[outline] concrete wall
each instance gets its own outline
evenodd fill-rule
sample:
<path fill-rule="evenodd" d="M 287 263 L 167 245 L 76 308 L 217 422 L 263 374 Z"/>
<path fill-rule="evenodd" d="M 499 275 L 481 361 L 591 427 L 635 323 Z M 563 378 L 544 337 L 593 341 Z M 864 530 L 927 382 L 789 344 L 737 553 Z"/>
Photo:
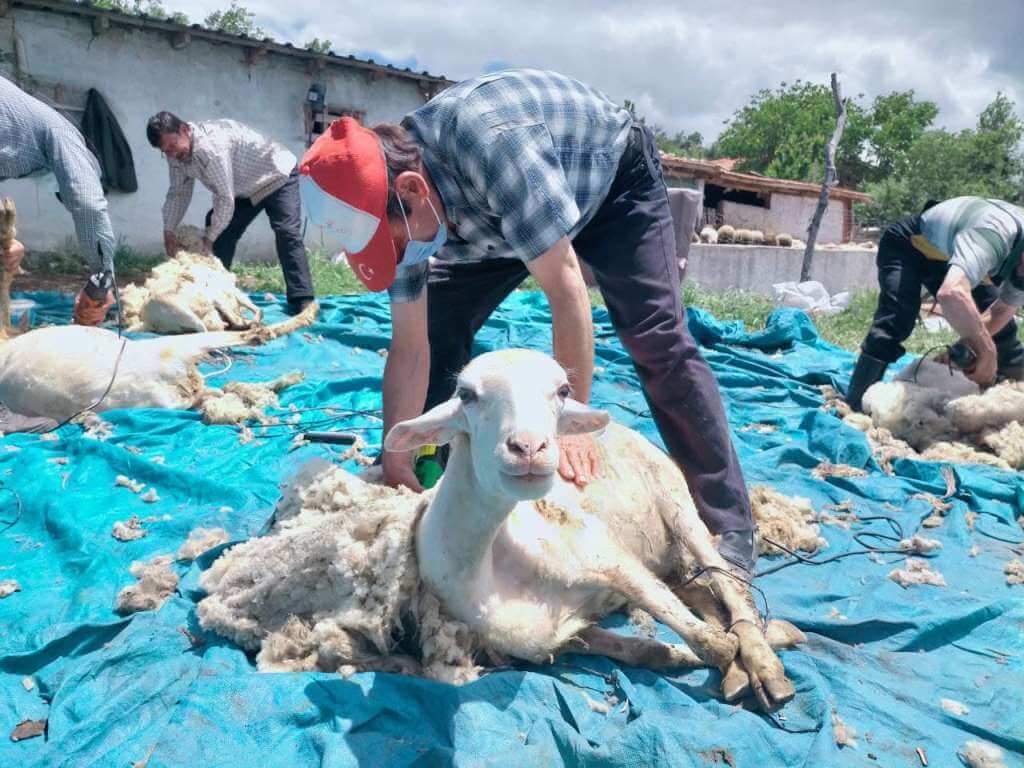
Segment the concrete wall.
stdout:
<path fill-rule="evenodd" d="M 690 247 L 685 277 L 710 291 L 743 290 L 772 295 L 772 284 L 799 280 L 804 249 L 795 248 L 694 244 Z M 857 293 L 870 289 L 877 289 L 876 251 L 860 250 L 826 250 L 818 248 L 812 260 L 811 279 L 821 282 L 832 295 L 845 290 Z"/>
<path fill-rule="evenodd" d="M 769 209 L 726 201 L 721 202 L 722 222 L 738 228 L 758 229 L 768 234 L 788 233 L 800 239 L 806 239 L 808 227 L 818 202 L 815 198 L 772 192 Z M 818 242 L 827 243 L 839 243 L 843 241 L 843 228 L 845 205 L 842 201 L 830 200 L 819 231 Z"/>
<path fill-rule="evenodd" d="M 245 122 L 286 145 L 300 158 L 305 147 L 303 102 L 311 80 L 302 59 L 270 53 L 251 67 L 245 63 L 244 51 L 238 46 L 195 40 L 184 50 L 173 50 L 166 33 L 113 26 L 103 34 L 95 37 L 88 19 L 16 8 L 0 19 L 0 50 L 13 57 L 15 33 L 23 44 L 29 74 L 45 83 L 58 82 L 79 93 L 95 86 L 108 101 L 132 147 L 140 190 L 132 194 L 111 193 L 108 198 L 115 235 L 131 247 L 146 252 L 162 252 L 162 203 L 167 190 L 168 166 L 158 151 L 149 146 L 145 134 L 146 119 L 163 108 L 190 120 L 230 117 Z M 365 123 L 396 121 L 424 102 L 416 81 L 331 65 L 320 78 L 327 85 L 328 104 L 366 111 Z M 2 192 L 14 198 L 19 210 L 19 236 L 29 249 L 60 250 L 74 243 L 74 228 L 68 212 L 53 198 L 51 177 L 1 182 Z M 239 246 L 239 258 L 275 260 L 273 236 L 264 216 L 253 223 Z M 202 226 L 211 197 L 199 183 L 185 222 Z M 305 238 L 311 247 L 336 245 L 310 225 Z"/>

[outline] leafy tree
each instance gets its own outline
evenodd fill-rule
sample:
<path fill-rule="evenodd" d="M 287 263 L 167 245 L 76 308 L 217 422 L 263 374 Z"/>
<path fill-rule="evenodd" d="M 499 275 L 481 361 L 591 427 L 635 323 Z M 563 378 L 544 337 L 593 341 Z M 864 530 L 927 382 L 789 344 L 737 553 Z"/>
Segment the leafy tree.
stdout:
<path fill-rule="evenodd" d="M 204 20 L 204 24 L 207 28 L 231 34 L 248 36 L 254 38 L 262 38 L 267 37 L 266 33 L 254 20 L 255 14 L 240 4 L 236 0 L 232 0 L 231 6 L 227 10 L 211 12 Z"/>
<path fill-rule="evenodd" d="M 783 83 L 776 90 L 764 89 L 755 94 L 748 105 L 734 113 L 713 148 L 715 156 L 737 158 L 740 162 L 737 169 L 758 172 L 770 177 L 820 181 L 824 174 L 824 152 L 835 126 L 835 108 L 830 86 L 797 81 L 791 84 Z M 850 102 L 846 127 L 836 155 L 836 164 L 841 185 L 854 186 L 862 181 L 867 171 L 864 160 L 865 148 L 872 131 L 870 117 L 854 99 Z"/>
<path fill-rule="evenodd" d="M 1021 153 L 1020 143 L 1024 133 L 1024 123 L 1016 116 L 1014 105 L 1004 94 L 998 94 L 995 100 L 982 111 L 976 128 L 955 132 L 938 129 L 925 131 L 911 144 L 904 159 L 893 173 L 867 187 L 866 191 L 874 198 L 874 203 L 859 207 L 858 216 L 863 223 L 882 226 L 919 210 L 928 199 L 940 200 L 963 195 L 974 195 L 999 198 L 1013 202 L 1024 202 L 1024 157 Z"/>
<path fill-rule="evenodd" d="M 332 45 L 331 41 L 327 39 L 322 40 L 318 38 L 314 38 L 310 42 L 305 43 L 303 47 L 316 53 L 325 54 L 330 53 Z"/>
<path fill-rule="evenodd" d="M 873 156 L 876 178 L 888 177 L 891 173 L 905 171 L 909 150 L 935 119 L 939 108 L 931 101 L 915 101 L 913 90 L 877 96 L 874 100 L 870 113 L 872 129 L 868 144 L 870 152 Z"/>
<path fill-rule="evenodd" d="M 165 9 L 161 0 L 89 0 L 83 4 L 98 8 L 133 15 L 144 15 L 159 19 L 164 19 L 183 24 L 189 24 L 188 16 L 179 12 L 170 13 Z"/>
<path fill-rule="evenodd" d="M 690 158 L 700 159 L 710 157 L 710 149 L 704 146 L 704 142 L 702 134 L 696 131 L 688 133 L 684 131 L 677 132 L 673 137 L 669 135 L 662 129 L 657 127 L 653 129 L 658 148 L 663 152 Z"/>

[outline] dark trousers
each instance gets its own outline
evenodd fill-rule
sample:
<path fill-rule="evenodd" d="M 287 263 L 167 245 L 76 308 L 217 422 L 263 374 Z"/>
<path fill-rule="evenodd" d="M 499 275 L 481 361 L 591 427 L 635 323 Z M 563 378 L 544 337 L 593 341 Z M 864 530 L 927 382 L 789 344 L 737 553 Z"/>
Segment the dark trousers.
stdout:
<path fill-rule="evenodd" d="M 920 308 L 922 288 L 926 288 L 932 295 L 936 295 L 949 270 L 949 263 L 928 259 L 914 247 L 909 237 L 887 229 L 881 240 L 876 260 L 879 279 L 880 295 L 872 326 L 862 345 L 863 352 L 886 363 L 893 363 L 906 352 L 902 344 L 913 332 Z M 997 350 L 1000 369 L 1021 364 L 1024 360 L 1024 348 L 1018 339 L 1016 321 L 1012 320 L 993 337 Z M 991 284 L 982 283 L 971 292 L 979 311 L 984 312 L 998 297 L 999 289 Z"/>
<path fill-rule="evenodd" d="M 632 359 L 656 424 L 672 458 L 683 471 L 700 514 L 713 533 L 753 530 L 749 500 L 716 381 L 688 331 L 681 295 L 674 226 L 657 152 L 649 130 L 634 129 L 610 192 L 598 212 L 572 243 L 579 257 L 591 267 L 620 340 Z M 429 334 L 431 349 L 431 371 L 427 408 L 452 397 L 457 372 L 469 361 L 473 337 L 496 307 L 529 274 L 521 260 L 496 259 L 473 263 L 432 263 L 428 285 Z"/>
<path fill-rule="evenodd" d="M 314 297 L 314 289 L 301 231 L 301 209 L 298 183 L 299 175 L 296 167 L 284 185 L 255 205 L 247 198 L 236 198 L 232 219 L 213 244 L 213 253 L 227 269 L 231 268 L 238 242 L 252 222 L 261 211 L 265 211 L 275 234 L 277 255 L 282 268 L 288 302 L 294 302 Z M 212 211 L 207 213 L 206 222 L 208 227 L 212 216 Z"/>

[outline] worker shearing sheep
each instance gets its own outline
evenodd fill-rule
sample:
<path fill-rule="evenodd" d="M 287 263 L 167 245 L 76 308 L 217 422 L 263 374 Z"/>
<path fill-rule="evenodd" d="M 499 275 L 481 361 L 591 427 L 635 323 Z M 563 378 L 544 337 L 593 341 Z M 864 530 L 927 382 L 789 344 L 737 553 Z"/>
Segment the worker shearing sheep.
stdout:
<path fill-rule="evenodd" d="M 261 670 L 387 669 L 416 672 L 455 683 L 476 679 L 481 662 L 511 657 L 542 663 L 566 651 L 610 656 L 631 665 L 657 669 L 714 665 L 723 672 L 722 694 L 731 701 L 753 693 L 763 710 L 775 710 L 793 697 L 794 689 L 772 647 L 792 647 L 803 635 L 786 622 L 763 623 L 753 609 L 747 583 L 735 577 L 698 516 L 684 478 L 672 461 L 637 433 L 608 422 L 608 415 L 571 400 L 566 372 L 543 353 L 513 349 L 479 356 L 459 375 L 456 396 L 419 417 L 396 425 L 386 437 L 386 448 L 402 452 L 426 443 L 452 443 L 451 459 L 437 489 L 424 497 L 367 483 L 331 465 L 313 464 L 285 491 L 270 533 L 226 551 L 201 578 L 208 595 L 198 606 L 201 624 L 256 652 Z M 583 489 L 559 476 L 558 434 L 597 433 L 604 472 Z M 686 646 L 615 634 L 595 625 L 602 616 L 626 605 L 639 606 L 684 637 Z M 404 614 L 413 616 L 414 658 L 403 656 L 394 639 Z"/>
<path fill-rule="evenodd" d="M 302 235 L 302 218 L 295 156 L 284 146 L 265 137 L 253 128 L 233 120 L 186 122 L 169 112 L 163 110 L 149 119 L 147 126 L 148 142 L 163 153 L 169 166 L 170 183 L 163 209 L 165 249 L 169 258 L 174 258 L 179 249 L 176 231 L 189 207 L 196 178 L 213 194 L 213 208 L 208 214 L 201 249 L 202 255 L 213 255 L 230 271 L 238 242 L 259 212 L 265 212 L 275 233 L 277 253 L 284 277 L 289 308 L 297 314 L 314 301 L 314 288 Z"/>
<path fill-rule="evenodd" d="M 1024 347 L 1018 337 L 1014 314 L 1024 303 L 1024 209 L 1003 201 L 973 197 L 959 197 L 929 206 L 922 212 L 889 226 L 881 240 L 877 256 L 880 296 L 873 323 L 865 339 L 847 391 L 847 400 L 855 410 L 861 410 L 862 398 L 870 386 L 881 379 L 887 367 L 905 354 L 902 342 L 911 336 L 920 306 L 923 287 L 937 298 L 944 316 L 977 358 L 967 377 L 982 386 L 988 386 L 998 377 L 1018 380 L 1024 378 Z"/>
<path fill-rule="evenodd" d="M 90 276 L 76 296 L 73 313 L 76 323 L 95 326 L 102 321 L 115 300 L 112 292 L 116 244 L 101 183 L 100 167 L 77 128 L 52 108 L 29 95 L 0 74 L 0 180 L 42 175 L 52 173 L 56 180 L 58 198 L 71 215 L 74 222 L 80 256 Z M 11 235 L 0 237 L 0 257 L 6 282 L 4 288 L 9 298 L 10 281 L 18 272 L 25 253 L 24 246 Z M 11 411 L 9 402 L 0 405 L 0 432 L 40 431 L 52 426 L 49 422 Z M 9 233 L 14 231 L 14 212 L 12 206 L 5 215 L 4 227 Z M 9 303 L 1 307 L 7 324 Z"/>
<path fill-rule="evenodd" d="M 337 233 L 356 276 L 373 291 L 388 289 L 393 334 L 383 380 L 383 418 L 388 428 L 450 398 L 456 374 L 469 359 L 474 336 L 501 301 L 530 275 L 536 279 L 551 308 L 554 355 L 571 373 L 574 398 L 589 401 L 594 367 L 594 333 L 590 303 L 580 262 L 591 268 L 621 342 L 634 362 L 656 425 L 673 459 L 685 475 L 701 517 L 719 538 L 719 549 L 739 570 L 750 572 L 756 553 L 749 499 L 716 381 L 689 331 L 681 301 L 673 219 L 653 133 L 626 110 L 586 84 L 554 72 L 522 69 L 488 74 L 448 88 L 396 125 L 384 124 L 369 131 L 352 118 L 339 118 L 308 150 L 300 163 L 303 201 L 311 220 Z M 559 436 L 562 476 L 584 486 L 597 472 L 597 449 L 590 434 Z M 410 452 L 386 450 L 381 458 L 387 482 L 420 489 Z"/>

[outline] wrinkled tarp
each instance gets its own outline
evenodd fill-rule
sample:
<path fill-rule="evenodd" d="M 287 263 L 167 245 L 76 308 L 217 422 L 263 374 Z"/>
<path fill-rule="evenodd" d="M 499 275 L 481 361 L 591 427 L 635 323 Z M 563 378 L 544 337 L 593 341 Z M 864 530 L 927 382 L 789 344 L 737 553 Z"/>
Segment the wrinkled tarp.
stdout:
<path fill-rule="evenodd" d="M 302 462 L 338 449 L 311 445 L 289 453 L 290 430 L 242 446 L 234 426 L 205 426 L 192 412 L 140 410 L 107 413 L 115 434 L 104 442 L 84 438 L 78 426 L 62 428 L 58 443 L 20 434 L 0 440 L 0 578 L 20 581 L 22 591 L 0 601 L 0 766 L 126 766 L 149 757 L 148 766 L 371 766 L 496 765 L 679 766 L 850 765 L 917 766 L 920 747 L 932 766 L 960 765 L 955 751 L 968 739 L 981 739 L 1003 748 L 1008 765 L 1019 765 L 1024 751 L 1024 587 L 1008 587 L 1001 572 L 1022 532 L 1015 520 L 1024 499 L 1023 475 L 985 467 L 956 466 L 959 489 L 943 527 L 927 532 L 945 544 L 932 563 L 950 586 L 901 588 L 886 577 L 900 557 L 852 557 L 824 566 L 799 565 L 759 579 L 772 616 L 788 619 L 809 634 L 806 646 L 781 654 L 798 693 L 774 719 L 718 701 L 718 673 L 706 670 L 674 675 L 622 667 L 600 657 L 565 656 L 552 665 L 499 672 L 460 688 L 387 674 L 258 674 L 244 653 L 213 635 L 195 646 L 183 630 L 202 635 L 196 624 L 197 575 L 217 551 L 192 564 L 176 563 L 183 583 L 162 610 L 123 618 L 112 610 L 117 591 L 131 582 L 129 563 L 176 550 L 194 526 L 224 526 L 236 541 L 258 534 L 268 520 L 282 483 Z M 846 383 L 852 356 L 821 342 L 806 314 L 782 308 L 758 334 L 692 309 L 689 322 L 721 384 L 747 480 L 810 498 L 816 508 L 850 500 L 859 515 L 890 515 L 910 534 L 932 510 L 915 492 L 946 493 L 938 464 L 898 461 L 891 477 L 878 470 L 862 435 L 820 409 L 819 383 Z M 267 379 L 300 367 L 309 377 L 281 400 L 315 428 L 364 429 L 371 444 L 381 440 L 373 416 L 300 410 L 323 406 L 371 412 L 377 408 L 390 320 L 382 299 L 364 296 L 326 298 L 320 322 L 307 332 L 233 355 L 233 366 L 210 381 Z M 592 398 L 619 419 L 658 440 L 633 371 L 602 310 L 595 310 L 598 369 Z M 550 316 L 540 295 L 518 292 L 503 304 L 478 337 L 479 349 L 515 346 L 549 349 Z M 112 524 L 131 515 L 169 517 L 146 525 L 148 537 L 124 544 L 110 537 Z M 873 520 L 849 530 L 823 525 L 830 555 L 856 548 L 854 531 L 887 529 Z M 869 477 L 815 480 L 809 470 L 823 460 L 865 467 Z M 52 294 L 36 294 L 36 321 L 67 321 L 71 303 Z M 47 736 L 12 744 L 7 736 L 23 719 L 49 719 Z M 156 488 L 162 500 L 148 505 L 113 480 L 122 473 Z M 838 748 L 833 739 L 832 712 L 859 733 L 857 746 Z M 966 704 L 969 714 L 953 715 L 939 707 L 942 697 Z M 282 318 L 278 305 L 263 302 L 269 321 Z M 964 519 L 967 510 L 981 513 L 972 531 Z M 607 624 L 632 631 L 625 619 L 614 615 Z M 776 431 L 743 430 L 749 424 L 771 424 Z"/>

